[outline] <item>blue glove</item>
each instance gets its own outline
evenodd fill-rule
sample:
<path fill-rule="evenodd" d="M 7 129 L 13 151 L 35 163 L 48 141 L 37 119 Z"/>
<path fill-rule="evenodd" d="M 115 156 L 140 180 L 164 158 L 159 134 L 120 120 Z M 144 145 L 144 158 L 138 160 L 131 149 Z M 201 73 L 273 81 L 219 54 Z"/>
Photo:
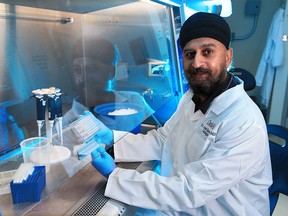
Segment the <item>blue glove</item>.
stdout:
<path fill-rule="evenodd" d="M 91 163 L 94 167 L 96 169 L 104 176 L 107 178 L 109 177 L 109 176 L 116 167 L 116 165 L 112 157 L 106 152 L 104 148 L 100 146 L 101 147 L 99 147 L 91 153 L 92 158 L 92 162 Z"/>
<path fill-rule="evenodd" d="M 97 119 L 99 122 L 100 129 L 94 137 L 95 141 L 99 143 L 102 143 L 109 147 L 113 144 L 114 138 L 113 131 L 106 126 L 99 120 Z"/>
<path fill-rule="evenodd" d="M 98 143 L 102 143 L 109 147 L 113 144 L 114 138 L 113 131 L 110 129 L 105 125 L 98 119 L 94 116 L 94 119 L 97 123 L 100 128 L 100 129 L 96 134 L 94 137 L 94 140 Z M 89 114 L 91 113 L 88 111 L 84 111 L 84 115 Z"/>

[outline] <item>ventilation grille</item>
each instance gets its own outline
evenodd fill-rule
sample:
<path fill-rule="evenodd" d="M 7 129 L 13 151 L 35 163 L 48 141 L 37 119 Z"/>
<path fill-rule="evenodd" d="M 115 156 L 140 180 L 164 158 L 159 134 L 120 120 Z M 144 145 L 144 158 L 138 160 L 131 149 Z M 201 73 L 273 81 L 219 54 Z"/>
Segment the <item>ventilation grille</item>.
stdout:
<path fill-rule="evenodd" d="M 132 169 L 136 170 L 141 163 L 139 162 L 131 162 L 129 163 L 119 163 L 118 162 L 117 167 L 128 169 Z"/>
<path fill-rule="evenodd" d="M 104 194 L 106 183 L 99 188 L 99 190 L 95 191 L 90 198 L 86 200 L 86 202 L 72 215 L 77 216 L 89 216 L 96 215 L 107 202 L 108 202 L 109 198 L 105 197 Z"/>

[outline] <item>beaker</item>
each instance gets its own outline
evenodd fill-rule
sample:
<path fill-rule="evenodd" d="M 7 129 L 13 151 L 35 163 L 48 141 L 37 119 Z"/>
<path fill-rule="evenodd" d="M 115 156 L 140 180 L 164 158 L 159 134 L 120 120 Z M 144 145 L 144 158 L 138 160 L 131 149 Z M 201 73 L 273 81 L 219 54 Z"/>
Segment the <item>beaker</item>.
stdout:
<path fill-rule="evenodd" d="M 34 137 L 27 139 L 23 140 L 20 144 L 23 156 L 24 163 L 32 163 L 36 166 L 45 166 L 46 174 L 50 169 L 50 152 L 51 144 L 50 139 L 49 139 L 45 137 Z"/>

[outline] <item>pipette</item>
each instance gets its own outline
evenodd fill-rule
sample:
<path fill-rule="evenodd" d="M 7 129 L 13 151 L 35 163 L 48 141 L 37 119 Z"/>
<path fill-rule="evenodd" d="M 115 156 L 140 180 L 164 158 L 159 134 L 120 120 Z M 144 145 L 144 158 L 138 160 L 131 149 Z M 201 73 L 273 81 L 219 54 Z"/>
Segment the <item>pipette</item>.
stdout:
<path fill-rule="evenodd" d="M 46 136 L 50 141 L 52 145 L 50 149 L 49 148 L 49 153 L 50 163 L 54 163 L 59 162 L 65 160 L 71 156 L 71 152 L 68 148 L 63 145 L 63 138 L 62 131 L 63 133 L 62 124 L 62 102 L 61 97 L 62 93 L 61 93 L 59 88 L 52 87 L 48 88 L 39 89 L 31 91 L 36 95 L 35 98 L 39 99 L 37 107 L 37 112 L 39 109 L 39 116 L 37 115 L 38 118 L 41 119 L 41 124 L 39 119 L 39 125 L 43 125 L 45 120 L 46 126 Z M 53 128 L 56 120 L 56 128 L 58 135 L 61 139 L 61 146 L 57 145 L 53 145 Z M 40 99 L 44 99 L 45 103 L 40 103 Z M 39 133 L 39 137 L 42 135 Z"/>
<path fill-rule="evenodd" d="M 63 136 L 62 119 L 62 97 L 61 99 L 62 92 L 61 94 L 60 92 L 55 94 L 53 105 L 53 111 L 57 120 L 57 130 L 58 136 L 60 139 L 62 147 L 63 145 Z"/>
<path fill-rule="evenodd" d="M 49 121 L 50 131 L 46 131 L 47 137 L 51 136 L 50 137 L 52 142 L 52 133 L 54 122 L 56 115 L 56 107 L 55 98 L 58 98 L 59 93 L 61 94 L 59 88 L 51 87 L 49 88 L 37 89 L 32 91 L 35 95 L 36 100 L 37 114 L 38 135 L 40 138 L 41 136 L 41 129 L 44 123 L 46 118 L 46 106 L 48 102 L 48 117 Z"/>
<path fill-rule="evenodd" d="M 36 100 L 36 104 L 37 118 L 38 132 L 38 136 L 41 137 L 41 129 L 44 124 L 45 120 L 45 112 L 46 108 L 47 96 L 40 94 L 36 94 L 35 96 Z"/>
<path fill-rule="evenodd" d="M 60 139 L 62 147 L 63 145 L 63 132 L 62 117 L 62 94 L 59 93 L 58 97 L 56 101 L 56 114 L 59 125 L 58 124 L 59 128 L 59 131 L 58 136 L 60 133 Z"/>
<path fill-rule="evenodd" d="M 52 139 L 53 129 L 54 122 L 56 115 L 56 113 L 55 96 L 54 94 L 50 94 L 52 95 L 48 95 L 48 116 L 50 132 L 49 131 L 49 136 L 51 140 L 51 144 L 52 143 Z M 48 134 L 47 135 L 48 137 Z"/>

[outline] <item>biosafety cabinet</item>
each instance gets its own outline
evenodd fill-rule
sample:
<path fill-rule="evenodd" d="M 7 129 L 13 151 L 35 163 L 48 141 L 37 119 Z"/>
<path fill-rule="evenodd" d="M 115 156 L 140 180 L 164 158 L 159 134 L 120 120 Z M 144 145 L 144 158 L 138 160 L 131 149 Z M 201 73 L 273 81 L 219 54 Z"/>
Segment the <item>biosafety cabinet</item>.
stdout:
<path fill-rule="evenodd" d="M 121 129 L 136 133 L 148 128 L 156 128 L 164 124 L 174 111 L 182 94 L 185 90 L 185 81 L 180 69 L 177 41 L 180 25 L 179 8 L 150 1 L 117 0 L 107 1 L 70 1 L 56 0 L 52 1 L 38 0 L 32 1 L 20 0 L 0 1 L 0 117 L 0 190 L 0 208 L 3 215 L 16 215 L 42 213 L 48 214 L 54 211 L 53 215 L 74 214 L 72 207 L 83 205 L 77 203 L 94 190 L 101 188 L 106 181 L 93 167 L 89 166 L 89 156 L 82 160 L 62 161 L 51 165 L 50 171 L 46 173 L 46 186 L 42 193 L 40 202 L 13 204 L 11 193 L 7 192 L 7 175 L 15 172 L 23 161 L 20 142 L 29 138 L 49 135 L 52 140 L 52 145 L 69 145 L 70 157 L 75 153 L 72 146 L 73 138 L 69 139 L 69 127 L 80 118 L 83 110 L 96 116 L 113 129 Z M 51 120 L 48 100 L 39 104 L 46 116 L 39 121 L 38 90 L 54 90 L 60 94 L 56 97 L 61 99 L 60 114 Z M 124 103 L 139 107 L 141 115 L 133 118 L 105 122 L 107 108 Z M 111 205 L 118 210 L 125 207 L 113 201 Z M 47 93 L 48 97 L 55 97 Z M 89 125 L 83 128 L 89 129 Z"/>

